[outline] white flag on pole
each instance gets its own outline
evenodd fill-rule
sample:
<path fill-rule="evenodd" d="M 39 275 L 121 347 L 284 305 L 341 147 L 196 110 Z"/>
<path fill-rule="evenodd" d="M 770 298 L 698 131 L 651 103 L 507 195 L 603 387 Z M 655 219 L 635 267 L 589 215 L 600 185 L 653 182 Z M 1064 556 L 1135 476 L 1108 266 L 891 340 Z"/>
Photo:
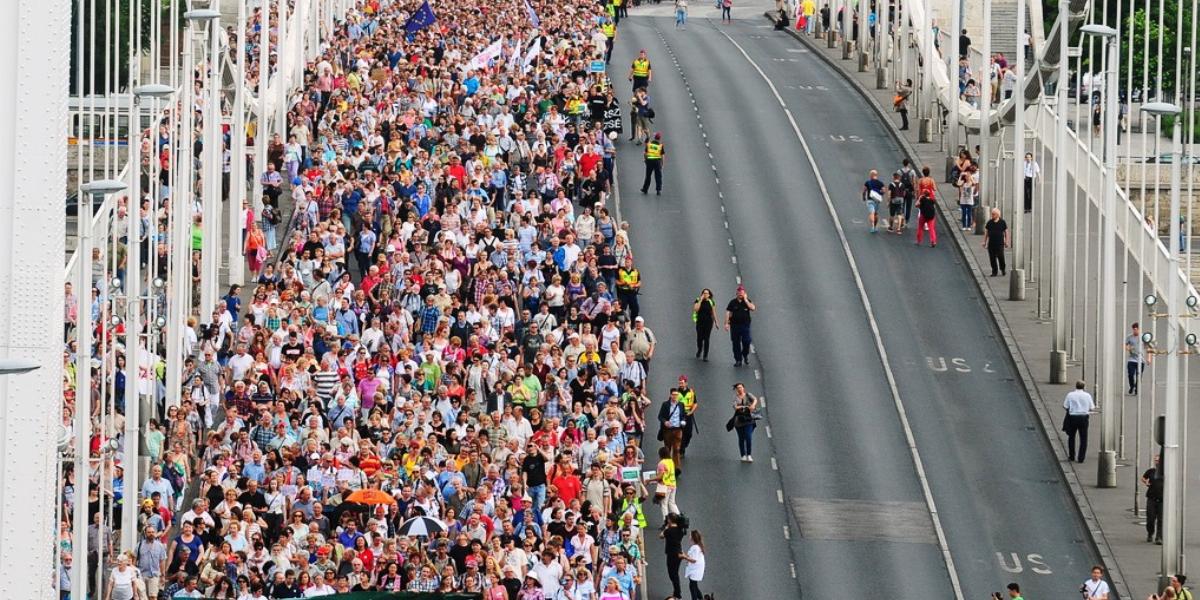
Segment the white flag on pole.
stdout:
<path fill-rule="evenodd" d="M 497 40 L 471 59 L 465 67 L 469 70 L 479 70 L 486 69 L 491 61 L 500 56 L 503 46 L 503 38 Z"/>
<path fill-rule="evenodd" d="M 524 58 L 522 64 L 523 68 L 523 72 L 527 72 L 531 69 L 533 61 L 541 54 L 542 46 L 542 39 L 540 36 L 529 49 Z"/>

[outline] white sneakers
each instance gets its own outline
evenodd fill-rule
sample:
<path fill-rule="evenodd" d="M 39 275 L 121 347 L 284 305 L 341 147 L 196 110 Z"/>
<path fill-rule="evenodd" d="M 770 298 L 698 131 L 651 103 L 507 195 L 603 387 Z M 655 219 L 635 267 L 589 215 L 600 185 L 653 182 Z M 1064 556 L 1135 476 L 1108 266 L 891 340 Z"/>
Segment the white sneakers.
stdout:
<path fill-rule="evenodd" d="M 753 457 L 749 455 L 744 455 L 739 459 L 743 462 L 753 462 Z"/>

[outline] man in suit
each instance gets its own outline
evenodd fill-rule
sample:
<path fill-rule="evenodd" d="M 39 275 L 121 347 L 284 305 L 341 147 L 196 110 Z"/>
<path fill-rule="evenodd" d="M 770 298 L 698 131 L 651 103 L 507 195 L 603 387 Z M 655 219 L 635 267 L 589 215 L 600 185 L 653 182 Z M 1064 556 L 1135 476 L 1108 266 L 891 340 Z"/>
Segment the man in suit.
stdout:
<path fill-rule="evenodd" d="M 673 389 L 668 395 L 668 399 L 660 407 L 658 417 L 660 428 L 658 438 L 671 453 L 671 458 L 676 466 L 676 473 L 680 473 L 682 439 L 684 431 L 688 424 L 689 417 L 684 406 L 680 401 L 679 395 Z"/>

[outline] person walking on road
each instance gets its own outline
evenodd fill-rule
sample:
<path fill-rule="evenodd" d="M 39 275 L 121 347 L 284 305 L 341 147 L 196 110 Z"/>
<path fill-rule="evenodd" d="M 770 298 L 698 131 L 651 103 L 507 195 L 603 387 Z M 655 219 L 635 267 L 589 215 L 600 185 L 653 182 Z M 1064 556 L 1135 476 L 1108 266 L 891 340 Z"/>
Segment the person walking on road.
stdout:
<path fill-rule="evenodd" d="M 625 255 L 624 264 L 618 269 L 616 287 L 619 302 L 629 311 L 629 317 L 635 320 L 640 316 L 640 308 L 638 300 L 641 285 L 640 272 L 634 265 L 633 255 Z"/>
<path fill-rule="evenodd" d="M 911 215 L 915 197 L 917 183 L 919 175 L 913 167 L 910 159 L 906 158 L 902 160 L 902 165 L 899 170 L 901 182 L 905 189 L 905 195 L 903 209 L 903 223 L 905 228 L 912 220 Z"/>
<path fill-rule="evenodd" d="M 681 584 L 679 576 L 679 568 L 683 560 L 682 541 L 686 534 L 686 530 L 680 526 L 678 515 L 673 513 L 667 515 L 664 529 L 660 532 L 659 537 L 664 540 L 664 549 L 666 557 L 668 576 L 672 585 L 672 594 L 666 600 L 682 600 L 681 591 Z"/>
<path fill-rule="evenodd" d="M 644 180 L 641 189 L 642 194 L 647 194 L 651 181 L 653 176 L 655 187 L 656 195 L 661 195 L 662 187 L 662 165 L 665 157 L 664 146 L 662 142 L 662 132 L 656 132 L 651 141 L 647 141 L 644 149 L 645 169 Z"/>
<path fill-rule="evenodd" d="M 678 29 L 682 29 L 686 30 L 688 7 L 687 0 L 675 0 L 675 8 L 676 20 L 675 27 Z"/>
<path fill-rule="evenodd" d="M 923 232 L 928 230 L 931 247 L 937 247 L 936 216 L 936 184 L 931 176 L 929 167 L 922 167 L 922 176 L 917 182 L 917 199 L 918 218 L 916 234 L 916 245 L 920 246 Z"/>
<path fill-rule="evenodd" d="M 1091 573 L 1091 577 L 1083 583 L 1081 587 L 1082 595 L 1084 600 L 1109 600 L 1110 594 L 1110 589 L 1108 584 L 1103 578 L 1103 568 L 1098 565 L 1092 567 Z"/>
<path fill-rule="evenodd" d="M 708 360 L 710 336 L 716 320 L 715 303 L 710 289 L 704 288 L 693 304 L 692 316 L 696 331 L 696 357 L 706 361 Z"/>
<path fill-rule="evenodd" d="M 649 126 L 654 114 L 650 106 L 650 101 L 646 88 L 638 88 L 631 100 L 631 117 L 632 129 L 630 141 L 640 145 L 650 139 Z"/>
<path fill-rule="evenodd" d="M 678 382 L 678 387 L 672 390 L 672 394 L 676 395 L 679 399 L 680 404 L 683 405 L 686 422 L 683 432 L 679 454 L 681 459 L 685 457 L 687 449 L 696 430 L 694 414 L 698 407 L 697 398 L 694 389 L 689 387 L 686 375 L 680 375 Z"/>
<path fill-rule="evenodd" d="M 684 428 L 687 423 L 687 417 L 684 406 L 679 402 L 679 396 L 670 392 L 668 399 L 660 407 L 658 418 L 660 427 L 659 434 L 659 441 L 663 442 L 664 447 L 668 449 L 670 458 L 675 466 L 677 476 L 681 471 L 681 458 L 680 453 Z"/>
<path fill-rule="evenodd" d="M 601 30 L 605 38 L 605 48 L 604 59 L 606 65 L 610 63 L 616 35 L 616 16 L 605 17 L 601 24 Z"/>
<path fill-rule="evenodd" d="M 732 23 L 731 16 L 732 0 L 720 0 L 721 11 L 721 23 Z"/>
<path fill-rule="evenodd" d="M 879 180 L 877 170 L 870 170 L 868 179 L 864 183 L 862 194 L 862 200 L 866 203 L 869 228 L 870 233 L 877 233 L 878 212 L 880 204 L 884 201 L 885 186 L 883 182 Z"/>
<path fill-rule="evenodd" d="M 992 208 L 990 212 L 990 218 L 985 225 L 984 229 L 985 233 L 982 246 L 987 249 L 991 268 L 991 276 L 1006 275 L 1005 249 L 1010 246 L 1010 236 L 1007 223 L 1001 217 L 1001 212 L 999 208 Z"/>
<path fill-rule="evenodd" d="M 632 89 L 635 91 L 639 89 L 648 89 L 652 79 L 652 71 L 651 64 L 647 57 L 647 53 L 645 49 L 641 49 L 636 59 L 632 62 L 628 80 L 632 82 Z"/>
<path fill-rule="evenodd" d="M 757 424 L 754 414 L 758 407 L 758 398 L 746 390 L 744 384 L 740 382 L 733 386 L 734 395 L 733 404 L 734 414 L 727 425 L 736 431 L 740 458 L 741 462 L 753 462 L 752 451 L 752 436 Z"/>
<path fill-rule="evenodd" d="M 676 500 L 677 483 L 676 472 L 677 465 L 671 457 L 671 451 L 665 446 L 661 446 L 658 451 L 659 461 L 656 467 L 656 472 L 652 481 L 656 484 L 654 496 L 654 502 L 660 505 L 663 515 L 664 525 L 670 515 L 680 513 Z"/>
<path fill-rule="evenodd" d="M 751 330 L 752 312 L 756 311 L 756 306 L 748 297 L 744 286 L 739 284 L 734 298 L 726 306 L 725 328 L 730 334 L 734 358 L 736 367 L 748 363 L 751 343 Z"/>
<path fill-rule="evenodd" d="M 1147 534 L 1146 541 L 1161 544 L 1162 534 L 1163 480 L 1161 466 L 1161 456 L 1155 454 L 1153 465 L 1142 474 L 1141 481 L 1146 488 L 1146 518 L 1145 525 Z"/>
<path fill-rule="evenodd" d="M 904 204 L 906 196 L 906 188 L 902 181 L 902 175 L 900 171 L 893 172 L 892 182 L 888 184 L 887 191 L 887 197 L 889 213 L 889 219 L 887 223 L 887 230 L 892 233 L 901 234 L 904 226 Z"/>
<path fill-rule="evenodd" d="M 1089 420 L 1089 416 L 1095 407 L 1093 397 L 1085 389 L 1085 382 L 1080 380 L 1075 383 L 1075 389 L 1067 394 L 1062 405 L 1067 410 L 1063 424 L 1063 431 L 1068 435 L 1068 459 L 1083 463 L 1087 447 Z M 1078 452 L 1076 452 L 1076 440 L 1077 436 L 1079 441 Z"/>
<path fill-rule="evenodd" d="M 685 577 L 687 578 L 691 600 L 704 600 L 699 585 L 703 579 L 706 565 L 705 558 L 703 536 L 699 531 L 692 529 L 690 536 L 692 543 L 687 552 L 681 557 L 688 563 L 685 569 Z"/>
<path fill-rule="evenodd" d="M 957 181 L 958 195 L 958 200 L 961 216 L 961 227 L 963 231 L 970 231 L 974 226 L 974 207 L 976 200 L 976 167 L 970 163 L 960 174 Z"/>
<path fill-rule="evenodd" d="M 1140 377 L 1152 356 L 1147 350 L 1145 342 L 1140 338 L 1140 324 L 1136 322 L 1131 325 L 1131 334 L 1125 339 L 1125 344 L 1128 387 L 1127 394 L 1132 395 L 1138 395 Z"/>

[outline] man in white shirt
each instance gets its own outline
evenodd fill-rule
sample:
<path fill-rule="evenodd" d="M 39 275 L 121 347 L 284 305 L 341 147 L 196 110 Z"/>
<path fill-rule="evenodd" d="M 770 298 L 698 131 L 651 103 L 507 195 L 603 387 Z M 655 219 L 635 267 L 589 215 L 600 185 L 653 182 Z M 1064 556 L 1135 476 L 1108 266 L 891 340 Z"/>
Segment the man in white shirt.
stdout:
<path fill-rule="evenodd" d="M 1062 405 L 1066 411 L 1062 427 L 1068 438 L 1068 460 L 1078 460 L 1079 463 L 1083 463 L 1087 447 L 1089 416 L 1095 407 L 1094 399 L 1085 389 L 1085 382 L 1081 380 L 1076 382 L 1075 389 L 1067 394 Z M 1076 435 L 1079 439 L 1078 453 L 1076 453 Z"/>
<path fill-rule="evenodd" d="M 1103 568 L 1100 566 L 1093 566 L 1091 573 L 1091 578 L 1085 581 L 1081 587 L 1081 592 L 1083 596 L 1084 600 L 1109 600 L 1110 590 L 1108 584 L 1103 578 Z"/>
<path fill-rule="evenodd" d="M 1024 181 L 1024 212 L 1028 213 L 1032 211 L 1032 196 L 1034 179 L 1040 176 L 1040 166 L 1036 161 L 1032 153 L 1027 152 L 1024 157 L 1023 169 Z"/>
<path fill-rule="evenodd" d="M 254 357 L 249 355 L 245 344 L 239 343 L 237 346 L 237 353 L 229 359 L 228 364 L 230 378 L 229 381 L 239 381 L 244 379 L 247 373 L 254 367 L 255 361 Z"/>

